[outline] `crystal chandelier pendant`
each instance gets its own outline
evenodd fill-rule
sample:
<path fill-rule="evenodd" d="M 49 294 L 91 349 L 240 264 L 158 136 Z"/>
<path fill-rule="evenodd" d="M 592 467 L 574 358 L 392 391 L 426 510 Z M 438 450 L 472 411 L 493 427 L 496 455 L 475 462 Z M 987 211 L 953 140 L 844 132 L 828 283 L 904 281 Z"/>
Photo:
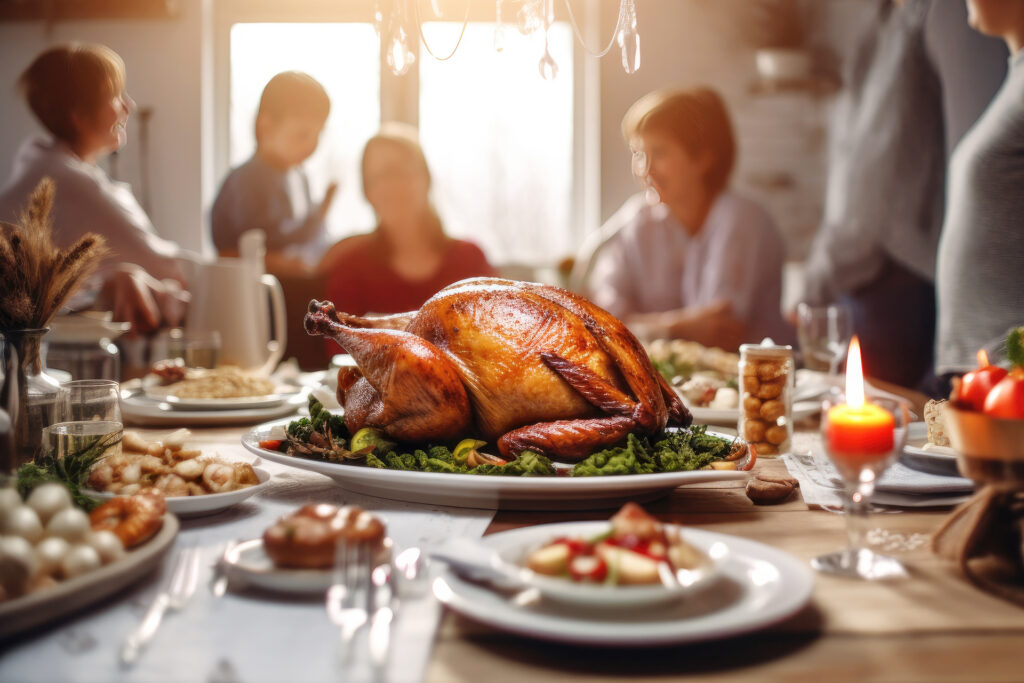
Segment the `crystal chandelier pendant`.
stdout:
<path fill-rule="evenodd" d="M 495 50 L 501 53 L 504 49 L 505 35 L 505 30 L 502 18 L 502 8 L 503 0 L 496 0 L 496 25 L 493 38 Z"/>
<path fill-rule="evenodd" d="M 554 15 L 553 0 L 545 0 L 543 21 L 544 35 L 544 53 L 538 65 L 539 71 L 543 79 L 549 81 L 554 80 L 557 76 L 558 70 L 558 66 L 550 52 L 549 45 L 549 34 L 551 26 L 554 21 Z"/>
<path fill-rule="evenodd" d="M 542 27 L 543 23 L 540 10 L 541 0 L 526 0 L 520 9 L 517 14 L 517 23 L 519 31 L 524 35 L 528 35 L 538 30 Z"/>
<path fill-rule="evenodd" d="M 415 53 L 408 47 L 408 36 L 401 25 L 392 35 L 390 45 L 386 55 L 387 64 L 394 75 L 399 76 L 406 74 L 415 60 Z"/>
<path fill-rule="evenodd" d="M 538 67 L 541 77 L 545 80 L 549 81 L 554 80 L 557 76 L 558 70 L 558 66 L 546 46 L 545 52 L 539 62 Z"/>
<path fill-rule="evenodd" d="M 623 0 L 622 8 L 623 16 L 622 26 L 617 35 L 617 41 L 621 51 L 623 68 L 627 74 L 634 74 L 640 67 L 640 39 L 637 27 L 636 9 L 634 0 Z"/>

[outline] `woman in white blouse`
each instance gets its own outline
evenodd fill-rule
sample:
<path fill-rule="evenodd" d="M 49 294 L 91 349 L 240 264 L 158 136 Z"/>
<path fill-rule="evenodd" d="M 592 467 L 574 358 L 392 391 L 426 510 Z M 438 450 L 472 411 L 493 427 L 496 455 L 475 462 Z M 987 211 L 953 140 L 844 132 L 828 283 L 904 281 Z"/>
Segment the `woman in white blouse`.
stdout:
<path fill-rule="evenodd" d="M 737 151 L 729 116 L 721 97 L 708 87 L 686 90 L 664 90 L 650 93 L 633 104 L 623 119 L 623 133 L 634 154 L 634 172 L 648 188 L 647 193 L 631 198 L 601 229 L 601 243 L 582 267 L 590 272 L 573 274 L 585 278 L 584 291 L 598 304 L 620 318 L 641 335 L 685 338 L 733 350 L 742 342 L 757 341 L 768 335 L 781 342 L 792 334 L 781 316 L 780 304 L 784 250 L 782 239 L 771 217 L 757 204 L 727 187 Z"/>
<path fill-rule="evenodd" d="M 61 247 L 69 245 L 89 231 L 105 236 L 112 255 L 101 265 L 99 282 L 103 282 L 99 304 L 112 308 L 118 319 L 131 321 L 137 331 L 148 331 L 162 325 L 177 325 L 181 320 L 187 295 L 184 289 L 185 281 L 177 259 L 183 255 L 175 243 L 161 239 L 127 184 L 111 180 L 96 162 L 124 145 L 127 119 L 135 104 L 125 91 L 125 73 L 123 61 L 110 47 L 75 43 L 53 47 L 40 54 L 21 76 L 19 84 L 33 113 L 50 135 L 49 139 L 28 139 L 15 157 L 10 181 L 0 192 L 0 220 L 16 224 L 29 195 L 43 177 L 53 178 L 56 190 L 52 216 L 54 241 Z"/>

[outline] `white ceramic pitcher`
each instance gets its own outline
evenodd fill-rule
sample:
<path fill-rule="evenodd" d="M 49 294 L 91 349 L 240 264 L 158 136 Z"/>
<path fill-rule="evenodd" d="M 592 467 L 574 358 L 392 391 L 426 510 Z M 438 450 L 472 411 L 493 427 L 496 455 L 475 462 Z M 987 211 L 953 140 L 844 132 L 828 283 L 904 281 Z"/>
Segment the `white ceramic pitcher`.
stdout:
<path fill-rule="evenodd" d="M 190 288 L 192 297 L 187 314 L 185 327 L 187 331 L 219 331 L 221 340 L 219 363 L 270 373 L 283 358 L 286 342 L 285 303 L 282 286 L 274 276 L 260 273 L 243 259 L 222 258 L 212 263 L 198 264 Z"/>

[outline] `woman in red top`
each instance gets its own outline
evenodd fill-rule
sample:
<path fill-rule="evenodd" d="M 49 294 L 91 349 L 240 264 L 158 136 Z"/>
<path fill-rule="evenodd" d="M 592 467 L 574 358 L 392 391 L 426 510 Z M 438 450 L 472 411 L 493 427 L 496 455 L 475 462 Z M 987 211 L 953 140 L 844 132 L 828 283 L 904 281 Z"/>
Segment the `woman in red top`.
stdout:
<path fill-rule="evenodd" d="M 425 157 L 412 128 L 393 123 L 384 125 L 379 133 L 368 141 L 363 151 L 362 168 L 364 194 L 376 213 L 379 225 L 373 232 L 349 237 L 336 244 L 323 259 L 328 271 L 327 294 L 338 310 L 357 315 L 372 313 L 398 313 L 417 309 L 438 290 L 463 278 L 496 274 L 481 250 L 471 242 L 453 239 L 444 234 L 441 222 L 429 199 L 431 176 Z"/>

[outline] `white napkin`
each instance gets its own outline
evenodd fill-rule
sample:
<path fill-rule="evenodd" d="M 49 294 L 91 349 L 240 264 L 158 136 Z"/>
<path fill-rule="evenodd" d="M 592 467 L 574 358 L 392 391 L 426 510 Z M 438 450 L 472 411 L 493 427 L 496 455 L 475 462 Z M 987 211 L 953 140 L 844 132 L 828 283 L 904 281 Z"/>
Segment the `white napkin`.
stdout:
<path fill-rule="evenodd" d="M 956 477 L 948 477 L 916 471 L 896 462 L 889 468 L 876 485 L 876 492 L 871 501 L 881 505 L 910 507 L 953 506 L 968 498 L 973 486 L 972 481 Z M 841 480 L 835 469 L 823 454 L 816 457 L 809 454 L 780 456 L 791 475 L 800 481 L 801 495 L 807 504 L 828 507 L 839 507 L 843 505 L 844 495 Z"/>

